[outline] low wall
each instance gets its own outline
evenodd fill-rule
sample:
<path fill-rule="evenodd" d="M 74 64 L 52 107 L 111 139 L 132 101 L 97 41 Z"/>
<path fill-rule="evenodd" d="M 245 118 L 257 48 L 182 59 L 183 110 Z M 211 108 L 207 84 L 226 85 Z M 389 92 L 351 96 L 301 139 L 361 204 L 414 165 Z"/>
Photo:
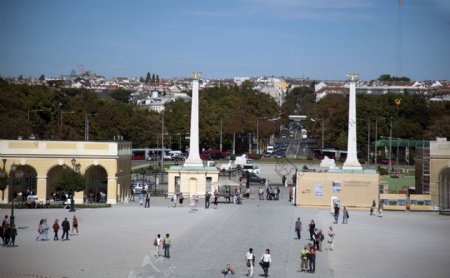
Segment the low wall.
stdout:
<path fill-rule="evenodd" d="M 354 173 L 310 172 L 298 172 L 297 177 L 296 204 L 299 206 L 331 207 L 334 200 L 338 201 L 340 206 L 353 207 L 369 208 L 374 200 L 378 201 L 379 173 Z"/>

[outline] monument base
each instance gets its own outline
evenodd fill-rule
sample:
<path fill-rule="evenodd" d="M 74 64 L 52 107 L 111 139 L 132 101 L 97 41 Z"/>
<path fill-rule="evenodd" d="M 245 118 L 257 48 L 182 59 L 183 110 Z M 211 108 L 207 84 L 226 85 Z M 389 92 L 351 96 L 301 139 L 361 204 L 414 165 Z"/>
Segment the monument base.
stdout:
<path fill-rule="evenodd" d="M 333 202 L 338 201 L 341 207 L 356 207 L 367 208 L 371 206 L 373 199 L 378 203 L 379 175 L 375 170 L 354 170 L 350 171 L 337 169 L 331 170 L 327 172 L 299 172 L 297 175 L 296 202 L 297 206 L 333 207 Z"/>
<path fill-rule="evenodd" d="M 175 194 L 183 194 L 184 197 L 189 197 L 193 195 L 204 196 L 207 191 L 211 193 L 212 187 L 212 183 L 217 182 L 219 175 L 219 171 L 216 167 L 204 166 L 171 166 L 168 171 L 168 196 L 172 196 Z"/>

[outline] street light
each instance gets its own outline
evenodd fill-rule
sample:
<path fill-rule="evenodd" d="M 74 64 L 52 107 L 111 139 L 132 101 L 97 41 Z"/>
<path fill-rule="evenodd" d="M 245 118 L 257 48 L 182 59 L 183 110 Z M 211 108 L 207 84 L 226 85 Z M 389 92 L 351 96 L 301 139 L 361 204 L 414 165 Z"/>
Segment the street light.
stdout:
<path fill-rule="evenodd" d="M 71 162 L 73 169 L 76 173 L 80 174 L 80 170 L 81 164 L 76 162 L 76 160 L 74 157 L 71 161 Z M 74 196 L 75 192 L 71 192 L 72 196 L 71 197 L 70 212 L 75 212 L 74 201 Z"/>
<path fill-rule="evenodd" d="M 0 186 L 2 190 L 3 191 L 8 183 L 8 176 L 5 169 L 5 166 L 7 159 L 5 158 L 2 159 L 3 163 L 3 167 L 4 168 L 0 169 Z"/>
<path fill-rule="evenodd" d="M 310 118 L 312 122 L 315 122 L 319 120 L 321 123 L 321 134 L 322 132 L 321 136 L 322 134 L 321 141 L 321 149 L 323 153 L 324 145 L 324 120 L 322 119 L 323 120 L 318 119 Z"/>
<path fill-rule="evenodd" d="M 72 111 L 68 111 L 64 112 L 66 111 L 61 111 L 60 120 L 60 128 L 62 128 L 63 124 L 63 114 L 73 114 L 76 112 Z"/>
<path fill-rule="evenodd" d="M 15 187 L 16 181 L 17 179 L 21 179 L 23 177 L 23 173 L 22 171 L 17 169 L 17 166 L 13 163 L 11 166 L 11 170 L 10 177 L 12 174 L 13 179 L 12 186 L 12 200 L 11 211 L 10 222 L 11 226 L 14 225 L 15 221 L 14 210 Z"/>

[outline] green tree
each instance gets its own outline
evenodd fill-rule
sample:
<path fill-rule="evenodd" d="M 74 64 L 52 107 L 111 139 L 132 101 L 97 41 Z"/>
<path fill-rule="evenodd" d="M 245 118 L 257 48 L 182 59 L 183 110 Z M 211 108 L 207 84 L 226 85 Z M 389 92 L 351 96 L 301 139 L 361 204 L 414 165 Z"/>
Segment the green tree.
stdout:
<path fill-rule="evenodd" d="M 145 83 L 145 84 L 149 84 L 151 81 L 151 74 L 148 72 L 146 76 Z"/>
<path fill-rule="evenodd" d="M 143 77 L 141 76 L 139 79 L 140 83 L 144 83 L 145 81 Z"/>
<path fill-rule="evenodd" d="M 155 74 L 152 74 L 151 81 L 151 83 L 155 83 L 156 82 L 156 78 Z"/>
<path fill-rule="evenodd" d="M 159 84 L 160 83 L 160 79 L 159 75 L 156 75 L 156 83 Z"/>
<path fill-rule="evenodd" d="M 56 190 L 60 190 L 65 192 L 69 192 L 73 194 L 75 192 L 81 191 L 85 189 L 86 183 L 84 176 L 79 173 L 78 173 L 69 167 L 64 167 L 60 174 L 59 174 L 55 183 L 54 186 Z"/>
<path fill-rule="evenodd" d="M 45 81 L 45 75 L 43 74 L 41 74 L 39 78 L 40 81 Z"/>

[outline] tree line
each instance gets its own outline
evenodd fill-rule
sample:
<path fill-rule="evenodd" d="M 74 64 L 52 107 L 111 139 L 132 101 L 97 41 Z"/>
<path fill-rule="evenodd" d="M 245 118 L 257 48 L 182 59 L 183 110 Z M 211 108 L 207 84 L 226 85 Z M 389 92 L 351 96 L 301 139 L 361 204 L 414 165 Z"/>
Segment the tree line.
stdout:
<path fill-rule="evenodd" d="M 128 99 L 131 92 L 121 89 L 111 92 L 108 99 L 100 98 L 100 94 L 84 89 L 65 89 L 56 87 L 20 85 L 12 84 L 0 79 L 0 139 L 17 139 L 20 135 L 23 139 L 34 138 L 44 140 L 84 140 L 85 134 L 86 120 L 89 120 L 89 140 L 106 141 L 122 136 L 124 140 L 131 141 L 134 147 L 153 147 L 160 146 L 162 137 L 162 128 L 164 120 L 164 142 L 167 147 L 184 150 L 188 143 L 187 139 L 190 122 L 190 102 L 179 100 L 167 103 L 164 113 L 159 114 L 145 109 L 141 106 L 128 103 Z M 288 116 L 296 112 L 318 120 L 314 122 L 307 120 L 302 123 L 309 136 L 320 140 L 323 123 L 325 146 L 346 149 L 347 139 L 348 105 L 348 96 L 330 95 L 316 103 L 313 88 L 303 87 L 294 89 L 287 94 L 285 102 L 280 109 L 274 99 L 267 95 L 254 90 L 252 82 L 246 81 L 240 86 L 207 88 L 200 91 L 200 148 L 219 148 L 221 135 L 224 150 L 232 150 L 234 145 L 237 153 L 248 151 L 249 139 L 253 142 L 258 136 L 261 146 L 268 143 L 268 138 L 279 129 L 281 125 L 288 122 Z M 390 120 L 392 116 L 393 137 L 405 139 L 432 140 L 437 136 L 450 137 L 450 102 L 434 102 L 421 95 L 367 95 L 357 94 L 357 120 L 358 148 L 363 151 L 367 149 L 369 131 L 372 143 L 375 138 L 375 122 L 378 136 L 389 136 Z M 401 104 L 397 106 L 394 101 L 401 97 Z M 278 121 L 270 120 L 280 117 Z"/>

